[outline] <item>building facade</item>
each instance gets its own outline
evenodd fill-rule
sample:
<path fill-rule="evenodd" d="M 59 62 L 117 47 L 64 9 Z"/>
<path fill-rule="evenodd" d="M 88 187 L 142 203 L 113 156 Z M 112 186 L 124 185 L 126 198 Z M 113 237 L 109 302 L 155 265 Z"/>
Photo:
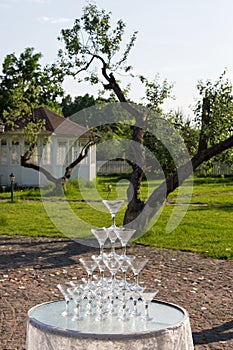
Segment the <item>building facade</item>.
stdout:
<path fill-rule="evenodd" d="M 65 168 L 77 158 L 83 146 L 88 142 L 89 138 L 88 132 L 81 125 L 62 117 L 51 111 L 42 107 L 34 110 L 34 118 L 41 119 L 45 121 L 45 130 L 39 138 L 37 146 L 33 155 L 29 162 L 41 166 L 51 173 L 54 177 L 59 178 L 64 176 Z M 28 146 L 24 134 L 23 125 L 13 130 L 6 127 L 4 131 L 0 133 L 0 186 L 8 186 L 10 182 L 9 176 L 12 172 L 15 176 L 15 181 L 18 186 L 38 186 L 46 184 L 48 181 L 44 175 L 35 170 L 21 166 L 21 158 Z M 92 181 L 96 176 L 96 149 L 95 145 L 89 149 L 88 156 L 81 161 L 73 170 L 72 174 L 72 178 L 81 179 L 85 181 Z"/>

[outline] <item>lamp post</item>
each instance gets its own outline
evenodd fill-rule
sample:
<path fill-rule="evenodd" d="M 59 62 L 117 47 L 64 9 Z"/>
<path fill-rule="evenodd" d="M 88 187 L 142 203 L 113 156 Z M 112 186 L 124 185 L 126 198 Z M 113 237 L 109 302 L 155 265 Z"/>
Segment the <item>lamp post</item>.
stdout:
<path fill-rule="evenodd" d="M 11 185 L 11 202 L 13 202 L 14 198 L 14 188 L 15 176 L 12 172 L 9 176 L 10 177 Z"/>

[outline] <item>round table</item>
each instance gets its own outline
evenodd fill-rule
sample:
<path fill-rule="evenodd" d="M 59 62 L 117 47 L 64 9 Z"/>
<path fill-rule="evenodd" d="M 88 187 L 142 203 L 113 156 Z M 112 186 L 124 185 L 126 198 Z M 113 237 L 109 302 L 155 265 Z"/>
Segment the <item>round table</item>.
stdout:
<path fill-rule="evenodd" d="M 154 319 L 150 321 L 145 321 L 138 317 L 131 317 L 129 321 L 122 321 L 113 316 L 107 316 L 104 321 L 96 321 L 94 316 L 85 316 L 84 320 L 80 321 L 73 321 L 71 316 L 65 317 L 61 315 L 65 308 L 65 301 L 59 301 L 40 304 L 29 310 L 28 314 L 27 337 L 27 350 L 128 350 L 194 350 L 191 330 L 188 313 L 182 308 L 176 305 L 161 301 L 151 302 L 149 306 L 150 314 Z M 144 306 L 142 302 L 138 302 L 138 310 L 144 313 Z"/>

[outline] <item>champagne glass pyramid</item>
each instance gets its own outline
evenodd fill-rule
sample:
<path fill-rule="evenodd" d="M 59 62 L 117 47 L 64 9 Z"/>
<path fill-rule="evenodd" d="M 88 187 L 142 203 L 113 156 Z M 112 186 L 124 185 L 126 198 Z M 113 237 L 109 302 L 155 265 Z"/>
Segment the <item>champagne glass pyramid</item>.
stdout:
<path fill-rule="evenodd" d="M 108 231 L 104 228 L 100 228 L 102 229 L 91 229 L 92 234 L 95 236 L 98 241 L 100 248 L 100 255 L 103 255 L 103 251 L 104 245 L 108 237 Z"/>
<path fill-rule="evenodd" d="M 111 214 L 112 218 L 112 224 L 109 228 L 115 229 L 117 227 L 115 223 L 115 218 L 116 214 L 119 210 L 123 204 L 124 202 L 124 200 L 103 200 L 103 204 L 104 204 Z"/>

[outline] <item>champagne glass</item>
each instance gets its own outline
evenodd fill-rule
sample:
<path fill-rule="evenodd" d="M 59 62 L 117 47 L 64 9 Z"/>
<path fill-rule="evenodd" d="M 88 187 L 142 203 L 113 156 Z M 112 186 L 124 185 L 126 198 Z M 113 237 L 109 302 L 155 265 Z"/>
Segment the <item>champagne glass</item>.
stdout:
<path fill-rule="evenodd" d="M 87 315 L 92 316 L 96 314 L 94 306 L 95 297 L 94 288 L 93 290 L 89 289 L 86 293 L 87 301 L 87 309 L 85 315 Z"/>
<path fill-rule="evenodd" d="M 148 260 L 149 259 L 143 258 L 136 258 L 129 262 L 132 271 L 133 271 L 135 282 L 134 289 L 140 291 L 141 288 L 139 284 L 139 274 L 146 264 L 147 264 Z"/>
<path fill-rule="evenodd" d="M 122 248 L 124 249 L 123 251 L 123 255 L 126 259 L 126 247 L 128 242 L 132 237 L 134 234 L 136 230 L 132 229 L 118 228 L 120 229 L 115 230 L 117 236 L 121 243 Z"/>
<path fill-rule="evenodd" d="M 92 279 L 92 277 L 93 273 L 97 266 L 97 262 L 92 259 L 88 259 L 80 258 L 79 260 L 82 264 L 87 273 L 88 283 L 89 284 L 91 283 Z"/>
<path fill-rule="evenodd" d="M 105 297 L 106 299 L 106 292 L 105 288 L 101 287 L 97 287 L 95 291 L 94 292 L 96 298 L 98 311 L 97 310 L 97 315 L 95 319 L 97 321 L 102 321 L 106 319 L 105 313 L 104 310 L 104 302 L 106 302 Z"/>
<path fill-rule="evenodd" d="M 105 257 L 104 262 L 109 270 L 111 274 L 112 280 L 112 287 L 114 287 L 115 283 L 115 276 L 118 271 L 120 267 L 120 264 L 118 259 L 114 257 L 108 256 Z"/>
<path fill-rule="evenodd" d="M 149 307 L 150 303 L 154 298 L 157 295 L 158 291 L 159 290 L 155 290 L 153 291 L 149 291 L 141 293 L 141 298 L 143 299 L 145 307 L 145 313 L 143 317 L 142 315 L 142 320 L 149 321 L 153 320 L 153 317 L 150 317 L 149 312 Z"/>
<path fill-rule="evenodd" d="M 125 256 L 119 255 L 118 258 L 118 260 L 120 264 L 120 270 L 122 271 L 123 275 L 123 283 L 120 284 L 125 288 L 126 288 L 128 284 L 127 285 L 126 278 L 126 274 L 130 266 L 130 262 L 134 260 L 137 257 L 135 256 L 126 256 L 126 259 Z"/>
<path fill-rule="evenodd" d="M 132 296 L 133 302 L 133 310 L 131 311 L 131 315 L 136 317 L 141 316 L 141 312 L 138 311 L 138 301 L 140 297 L 141 299 L 141 294 L 145 289 L 147 287 L 139 287 L 141 288 L 140 293 L 136 290 L 133 289 L 132 292 L 133 292 Z"/>
<path fill-rule="evenodd" d="M 129 301 L 132 295 L 132 291 L 128 290 L 121 290 L 119 294 L 118 293 L 118 298 L 119 298 L 122 304 L 122 309 L 119 316 L 119 319 L 123 321 L 128 321 L 130 319 L 129 316 L 126 311 L 127 302 Z"/>
<path fill-rule="evenodd" d="M 104 255 L 98 255 L 100 256 L 94 255 L 92 255 L 92 258 L 95 262 L 96 260 L 97 265 L 99 269 L 101 278 L 101 282 L 99 283 L 98 281 L 97 285 L 103 285 L 104 283 L 104 274 L 106 267 L 106 265 L 104 259 L 105 259 Z"/>
<path fill-rule="evenodd" d="M 115 251 L 115 243 L 118 238 L 116 233 L 116 229 L 108 228 L 106 228 L 106 229 L 108 233 L 108 237 L 110 241 L 111 245 L 111 251 L 110 255 L 114 257 L 117 257 L 117 255 Z"/>
<path fill-rule="evenodd" d="M 119 210 L 120 209 L 124 202 L 124 200 L 102 200 L 103 203 L 109 211 L 112 217 L 112 225 L 108 228 L 115 229 L 117 227 L 115 223 L 115 218 L 116 214 Z"/>
<path fill-rule="evenodd" d="M 74 288 L 68 288 L 67 290 L 73 299 L 75 304 L 74 314 L 72 319 L 73 321 L 80 320 L 78 321 L 83 320 L 84 317 L 80 315 L 80 308 L 81 302 L 85 296 L 84 293 L 83 289 L 79 288 L 80 287 L 76 287 Z"/>
<path fill-rule="evenodd" d="M 108 231 L 104 228 L 100 228 L 102 229 L 91 229 L 92 234 L 95 236 L 99 244 L 100 248 L 100 255 L 103 255 L 103 251 L 104 245 L 108 237 Z"/>
<path fill-rule="evenodd" d="M 69 292 L 64 290 L 64 289 L 61 284 L 57 284 L 57 287 L 65 299 L 65 309 L 62 313 L 62 316 L 71 316 L 72 314 L 71 310 L 70 309 L 70 299 L 71 299 L 69 295 Z"/>

